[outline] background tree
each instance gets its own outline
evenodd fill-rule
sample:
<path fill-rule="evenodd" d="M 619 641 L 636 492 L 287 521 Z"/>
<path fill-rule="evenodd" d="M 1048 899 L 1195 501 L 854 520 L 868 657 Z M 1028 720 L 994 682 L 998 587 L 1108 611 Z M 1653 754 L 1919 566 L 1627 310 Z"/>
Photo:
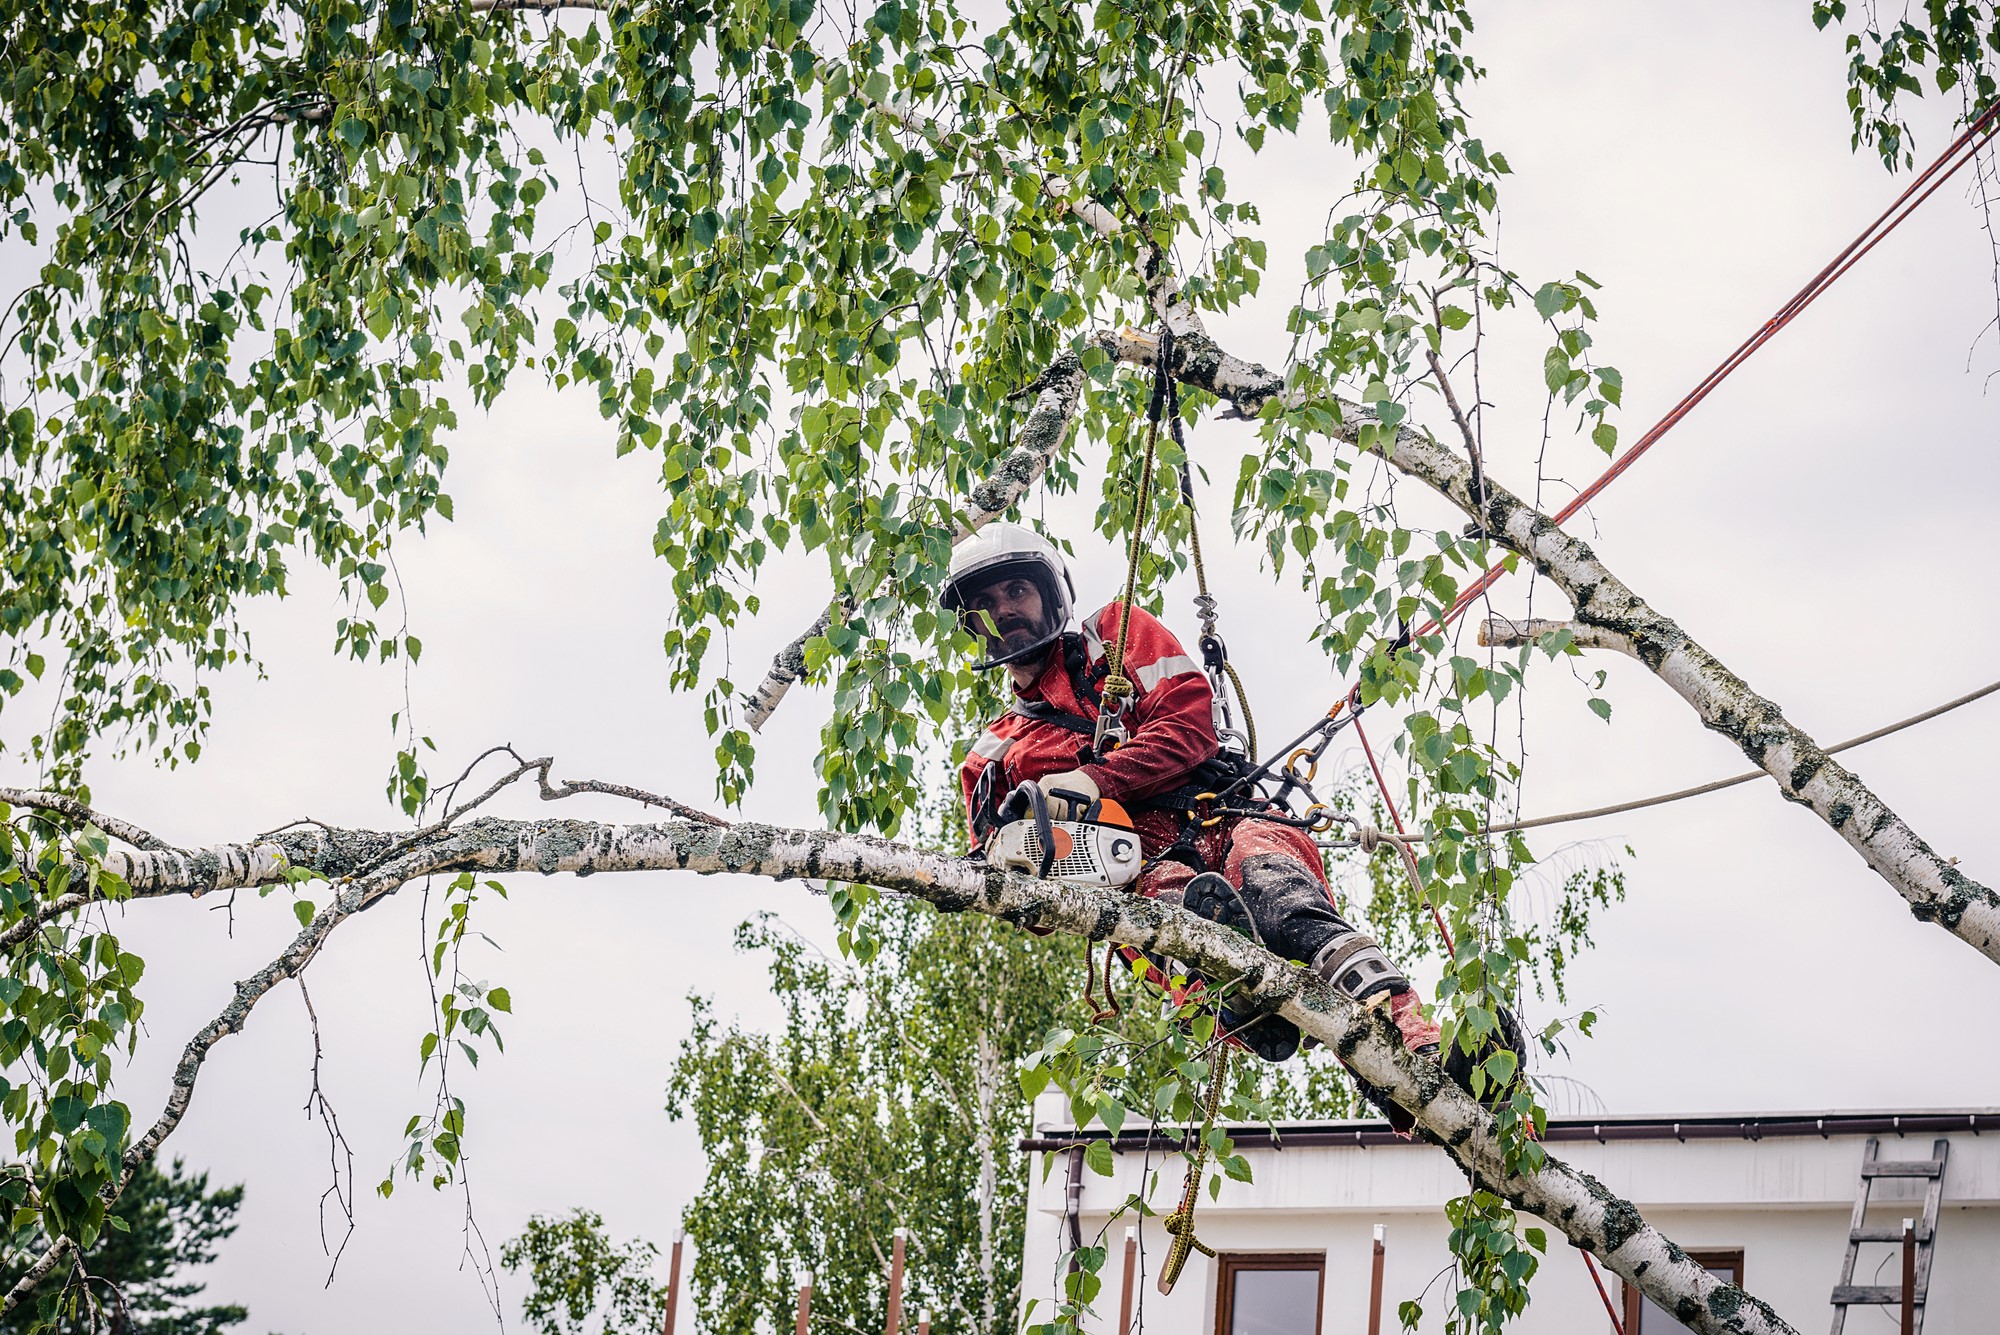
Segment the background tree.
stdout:
<path fill-rule="evenodd" d="M 523 1234 L 504 1245 L 500 1265 L 510 1271 L 527 1268 L 532 1286 L 522 1312 L 532 1328 L 544 1335 L 653 1335 L 660 1327 L 666 1288 L 651 1277 L 658 1260 L 658 1248 L 643 1240 L 615 1244 L 606 1234 L 601 1216 L 579 1208 L 560 1218 L 531 1217 Z"/>
<path fill-rule="evenodd" d="M 882 1320 L 893 1229 L 908 1229 L 907 1307 L 931 1309 L 952 1328 L 998 1335 L 1016 1323 L 1028 1164 L 1013 1146 L 1029 1128 L 1028 1103 L 1015 1079 L 1019 1064 L 1071 1010 L 1084 951 L 1074 942 L 1054 948 L 991 920 L 937 914 L 927 906 L 883 903 L 870 916 L 875 954 L 866 964 L 829 958 L 768 917 L 743 925 L 738 946 L 770 953 L 772 985 L 786 1012 L 782 1029 L 768 1036 L 721 1024 L 708 1002 L 696 997 L 695 1031 L 678 1056 L 668 1088 L 669 1114 L 694 1120 L 708 1159 L 708 1178 L 684 1218 L 696 1254 L 691 1280 L 703 1328 L 744 1334 L 783 1320 L 793 1303 L 792 1276 L 802 1268 L 815 1274 L 815 1309 L 847 1327 L 866 1330 Z"/>
<path fill-rule="evenodd" d="M 103 1330 L 115 1335 L 217 1335 L 248 1320 L 248 1310 L 240 1305 L 197 1305 L 206 1283 L 190 1278 L 189 1271 L 215 1261 L 221 1243 L 236 1231 L 235 1216 L 243 1197 L 242 1185 L 208 1190 L 208 1174 L 188 1174 L 177 1158 L 166 1174 L 150 1163 L 136 1174 L 111 1211 L 109 1224 L 94 1247 L 84 1254 L 64 1285 L 49 1284 L 33 1305 L 18 1309 L 0 1322 L 0 1328 L 14 1333 L 47 1328 L 71 1335 Z M 46 1248 L 48 1239 L 35 1225 L 7 1237 L 0 1281 L 11 1288 L 29 1260 Z"/>

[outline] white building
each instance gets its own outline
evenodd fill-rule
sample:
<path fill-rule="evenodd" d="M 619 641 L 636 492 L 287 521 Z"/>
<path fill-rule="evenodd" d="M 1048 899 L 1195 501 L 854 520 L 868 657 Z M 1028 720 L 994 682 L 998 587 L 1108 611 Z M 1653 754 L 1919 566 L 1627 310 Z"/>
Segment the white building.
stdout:
<path fill-rule="evenodd" d="M 2000 1332 L 2000 1110 L 1555 1120 L 1547 1138 L 1551 1151 L 1638 1206 L 1649 1221 L 1714 1269 L 1737 1279 L 1804 1333 L 1830 1328 L 1867 1146 L 1875 1138 L 1881 1161 L 1928 1161 L 1938 1140 L 1948 1144 L 1926 1307 L 1930 1335 Z M 1426 1314 L 1419 1331 L 1439 1332 L 1453 1293 L 1443 1203 L 1464 1191 L 1465 1181 L 1440 1149 L 1395 1138 L 1381 1122 L 1355 1121 L 1239 1131 L 1236 1145 L 1253 1167 L 1253 1183 L 1226 1182 L 1219 1200 L 1202 1193 L 1196 1232 L 1219 1256 L 1193 1255 L 1174 1292 L 1162 1297 L 1154 1287 L 1169 1238 L 1154 1217 L 1136 1240 L 1144 1276 L 1133 1284 L 1134 1329 L 1153 1335 L 1368 1335 L 1374 1232 L 1384 1226 L 1385 1246 L 1381 1332 L 1396 1333 L 1398 1303 L 1422 1296 Z M 1176 1201 L 1183 1161 L 1141 1127 L 1113 1137 L 1115 1175 L 1106 1179 L 1083 1166 L 1080 1151 L 1053 1148 L 1106 1137 L 1101 1127 L 1079 1136 L 1052 1117 L 1023 1148 L 1053 1153 L 1050 1173 L 1032 1172 L 1023 1296 L 1049 1303 L 1061 1290 L 1060 1258 L 1071 1230 L 1109 1247 L 1099 1329 L 1115 1331 L 1121 1300 L 1122 1250 L 1130 1215 L 1108 1224 L 1111 1210 L 1160 1173 L 1151 1199 L 1163 1215 Z M 1532 1284 L 1532 1307 L 1514 1326 L 1523 1335 L 1600 1335 L 1612 1329 L 1606 1300 L 1618 1309 L 1628 1335 L 1653 1335 L 1682 1328 L 1604 1271 L 1601 1299 L 1583 1257 L 1550 1227 L 1549 1252 Z M 1877 1176 L 1865 1227 L 1898 1231 L 1905 1216 L 1922 1220 L 1926 1177 Z M 1850 1282 L 1857 1286 L 1898 1286 L 1902 1267 L 1900 1245 L 1865 1243 Z M 1847 1335 L 1886 1335 L 1901 1328 L 1895 1305 L 1850 1308 Z M 1037 1106 L 1061 1116 L 1059 1100 Z"/>

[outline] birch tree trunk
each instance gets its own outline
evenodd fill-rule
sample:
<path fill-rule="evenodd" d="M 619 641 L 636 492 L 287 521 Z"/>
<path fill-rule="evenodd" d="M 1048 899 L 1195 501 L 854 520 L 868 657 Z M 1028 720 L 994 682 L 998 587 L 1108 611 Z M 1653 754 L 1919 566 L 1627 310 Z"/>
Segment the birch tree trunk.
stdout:
<path fill-rule="evenodd" d="M 983 1281 L 979 1335 L 1000 1335 L 995 1288 L 997 1278 L 995 1224 L 998 1183 L 996 1116 L 1000 1084 L 1005 1075 L 1000 1052 L 984 1028 L 977 1033 L 974 1057 L 975 1111 L 974 1147 L 978 1162 L 977 1209 L 979 1240 L 979 1265 Z"/>
<path fill-rule="evenodd" d="M 1706 727 L 1732 740 L 1752 763 L 1776 779 L 1784 798 L 1809 807 L 1909 904 L 1913 917 L 1939 926 L 2000 964 L 2000 894 L 1967 876 L 1934 850 L 1854 773 L 1830 758 L 1815 740 L 1681 628 L 1616 577 L 1587 545 L 1483 472 L 1476 480 L 1471 464 L 1427 435 L 1406 426 L 1398 429 L 1384 456 L 1393 467 L 1431 488 L 1480 524 L 1498 545 L 1526 557 L 1573 602 L 1576 621 L 1599 636 L 1614 637 L 1690 706 Z M 1246 417 L 1287 392 L 1281 376 L 1224 352 L 1191 317 L 1178 329 L 1173 368 L 1178 378 L 1229 401 Z M 1371 416 L 1356 403 L 1335 399 L 1338 438 L 1352 445 Z M 1129 332 L 1102 342 L 1124 361 L 1147 363 L 1153 358 L 1151 340 Z"/>
<path fill-rule="evenodd" d="M 1708 1335 L 1776 1335 L 1793 1329 L 1762 1301 L 1717 1280 L 1600 1183 L 1549 1155 L 1537 1170 L 1511 1166 L 1491 1114 L 1447 1079 L 1436 1063 L 1410 1054 L 1391 1022 L 1229 930 L 1170 906 L 1115 891 L 1057 884 L 869 836 L 786 829 L 751 823 L 722 826 L 687 820 L 625 825 L 569 820 L 520 821 L 484 818 L 414 836 L 320 827 L 192 853 L 168 849 L 112 851 L 103 866 L 153 896 L 274 883 L 293 866 L 341 879 L 339 894 L 275 960 L 239 984 L 228 1006 L 189 1042 L 176 1070 L 166 1112 L 127 1152 L 128 1175 L 154 1155 L 185 1114 L 204 1063 L 216 1043 L 241 1029 L 250 1011 L 279 981 L 302 972 L 340 922 L 396 891 L 407 880 L 438 872 L 577 874 L 667 870 L 848 881 L 922 899 L 947 912 L 982 912 L 1016 925 L 1115 942 L 1177 959 L 1218 980 L 1240 979 L 1243 990 L 1334 1050 L 1355 1072 L 1411 1112 L 1422 1135 L 1438 1144 L 1471 1177 L 1526 1212 L 1538 1215 L 1694 1329 Z M 53 1253 L 0 1303 L 0 1312 L 11 1311 L 57 1261 Z M 0 801 L 35 806 L 35 795 L 0 789 Z"/>

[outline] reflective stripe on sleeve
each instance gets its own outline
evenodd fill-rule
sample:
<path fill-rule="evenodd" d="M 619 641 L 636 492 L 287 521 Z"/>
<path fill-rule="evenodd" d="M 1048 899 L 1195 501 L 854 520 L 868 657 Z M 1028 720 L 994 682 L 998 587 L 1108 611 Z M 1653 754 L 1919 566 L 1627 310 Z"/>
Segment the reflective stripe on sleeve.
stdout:
<path fill-rule="evenodd" d="M 1153 663 L 1137 667 L 1132 670 L 1132 675 L 1142 690 L 1151 691 L 1167 678 L 1192 673 L 1200 673 L 1201 667 L 1187 655 L 1173 655 Z"/>
<path fill-rule="evenodd" d="M 971 754 L 988 761 L 999 761 L 1014 744 L 1017 739 L 1000 736 L 988 730 L 976 740 L 971 749 Z"/>

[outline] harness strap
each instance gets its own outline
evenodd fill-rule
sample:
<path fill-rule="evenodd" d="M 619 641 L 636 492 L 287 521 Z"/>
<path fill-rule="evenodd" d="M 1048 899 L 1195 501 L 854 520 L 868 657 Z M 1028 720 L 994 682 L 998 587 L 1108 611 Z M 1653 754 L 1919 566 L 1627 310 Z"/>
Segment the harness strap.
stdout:
<path fill-rule="evenodd" d="M 1036 721 L 1049 723 L 1068 731 L 1082 735 L 1093 735 L 1096 728 L 1095 722 L 1082 716 L 1065 711 L 1045 701 L 1016 701 L 1010 711 L 1014 715 Z"/>

